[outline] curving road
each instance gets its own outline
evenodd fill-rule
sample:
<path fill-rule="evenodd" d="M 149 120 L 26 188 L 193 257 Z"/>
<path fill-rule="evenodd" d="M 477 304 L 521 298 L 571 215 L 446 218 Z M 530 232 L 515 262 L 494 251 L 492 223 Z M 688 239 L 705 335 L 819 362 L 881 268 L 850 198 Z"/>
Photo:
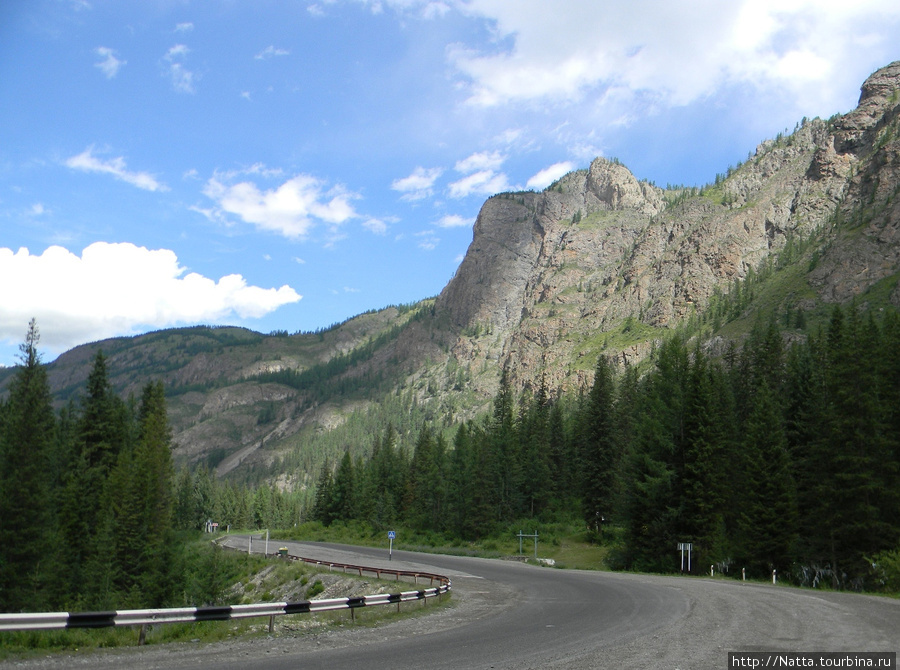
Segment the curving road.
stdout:
<path fill-rule="evenodd" d="M 369 628 L 334 630 L 318 635 L 280 636 L 210 645 L 171 645 L 28 662 L 23 667 L 128 667 L 132 670 L 159 668 L 192 668 L 293 670 L 299 668 L 394 670 L 398 668 L 658 668 L 725 669 L 728 651 L 897 651 L 900 640 L 900 601 L 852 594 L 825 593 L 724 580 L 664 577 L 548 569 L 511 562 L 394 551 L 392 563 L 386 562 L 386 551 L 333 545 L 288 543 L 292 554 L 340 562 L 428 570 L 452 577 L 454 606 L 439 609 L 430 615 Z M 231 538 L 230 542 L 240 547 L 241 539 Z"/>

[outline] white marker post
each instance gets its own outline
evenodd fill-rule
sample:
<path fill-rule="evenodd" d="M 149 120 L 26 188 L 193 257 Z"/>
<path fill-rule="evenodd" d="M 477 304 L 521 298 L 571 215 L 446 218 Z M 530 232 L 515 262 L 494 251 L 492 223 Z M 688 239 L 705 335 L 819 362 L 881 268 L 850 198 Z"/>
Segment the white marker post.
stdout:
<path fill-rule="evenodd" d="M 691 559 L 692 543 L 686 543 L 680 542 L 677 544 L 677 548 L 681 553 L 681 571 L 684 572 L 684 552 L 687 551 L 688 556 L 687 567 L 687 571 L 690 572 L 691 570 Z"/>
<path fill-rule="evenodd" d="M 394 540 L 396 536 L 395 531 L 392 530 L 388 532 L 389 546 L 389 561 L 392 560 L 392 550 L 393 540 Z"/>

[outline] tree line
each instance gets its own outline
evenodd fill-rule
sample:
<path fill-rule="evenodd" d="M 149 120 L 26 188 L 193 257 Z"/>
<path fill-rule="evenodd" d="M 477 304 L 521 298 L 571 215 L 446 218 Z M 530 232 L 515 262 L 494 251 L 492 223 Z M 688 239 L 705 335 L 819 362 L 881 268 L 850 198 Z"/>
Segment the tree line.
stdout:
<path fill-rule="evenodd" d="M 451 439 L 427 424 L 408 451 L 400 447 L 392 427 L 374 438 L 370 455 L 353 459 L 349 452 L 320 471 L 312 516 L 324 523 L 359 518 L 382 528 L 401 523 L 463 539 L 487 537 L 515 520 L 579 518 L 596 540 L 613 531 L 619 539 L 610 558 L 617 567 L 656 571 L 680 570 L 679 542 L 692 543 L 694 565 L 764 577 L 774 571 L 799 583 L 854 587 L 871 585 L 876 557 L 900 549 L 900 318 L 891 310 L 877 320 L 874 314 L 835 306 L 828 327 L 788 346 L 777 320 L 758 320 L 743 345 L 714 358 L 695 342 L 677 336 L 658 345 L 650 370 L 617 369 L 606 359 L 599 360 L 592 386 L 577 396 L 551 395 L 545 387 L 516 399 L 504 375 L 489 418 L 460 425 Z"/>
<path fill-rule="evenodd" d="M 56 412 L 53 408 L 48 379 L 37 348 L 40 333 L 33 319 L 19 353 L 21 361 L 5 399 L 0 402 L 0 611 L 95 610 L 208 604 L 220 596 L 221 584 L 211 591 L 208 569 L 215 569 L 216 556 L 195 557 L 184 554 L 185 538 L 176 532 L 201 530 L 209 519 L 243 528 L 286 527 L 297 521 L 302 505 L 302 494 L 287 494 L 269 486 L 251 489 L 217 481 L 207 469 L 174 473 L 166 402 L 162 382 L 147 382 L 139 398 L 122 399 L 111 389 L 104 352 L 96 353 L 83 395 Z"/>
<path fill-rule="evenodd" d="M 0 408 L 0 611 L 44 610 L 49 608 L 104 609 L 129 605 L 157 606 L 170 600 L 176 587 L 170 539 L 172 505 L 170 435 L 162 382 L 147 382 L 139 399 L 123 400 L 114 394 L 107 379 L 106 361 L 102 353 L 97 353 L 81 403 L 71 403 L 57 414 L 54 410 L 46 372 L 38 352 L 39 331 L 33 319 L 20 350 L 21 363 Z"/>

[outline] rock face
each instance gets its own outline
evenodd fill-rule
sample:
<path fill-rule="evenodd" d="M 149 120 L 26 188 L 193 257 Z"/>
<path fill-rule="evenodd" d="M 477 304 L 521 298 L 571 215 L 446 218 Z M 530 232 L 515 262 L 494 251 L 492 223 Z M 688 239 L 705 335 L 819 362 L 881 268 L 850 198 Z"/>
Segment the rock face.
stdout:
<path fill-rule="evenodd" d="M 900 184 L 900 150 L 898 126 L 900 61 L 878 71 L 864 83 L 858 108 L 833 122 L 805 121 L 789 136 L 762 143 L 750 159 L 720 182 L 699 192 L 665 191 L 635 178 L 624 166 L 598 157 L 587 170 L 570 173 L 541 193 L 504 193 L 487 200 L 476 221 L 473 241 L 455 277 L 437 299 L 436 310 L 445 312 L 462 335 L 452 344 L 452 353 L 460 362 L 496 359 L 518 387 L 577 384 L 590 377 L 590 367 L 600 351 L 626 360 L 642 358 L 650 349 L 649 341 L 694 311 L 705 309 L 715 291 L 725 291 L 783 250 L 787 242 L 819 237 L 828 242 L 808 280 L 819 301 L 846 301 L 900 270 L 900 202 L 894 197 Z M 857 226 L 848 233 L 847 221 Z M 606 333 L 606 344 L 597 336 Z"/>
<path fill-rule="evenodd" d="M 703 189 L 664 190 L 636 179 L 625 166 L 598 157 L 587 169 L 569 173 L 542 192 L 502 193 L 486 201 L 475 223 L 473 241 L 457 273 L 434 302 L 367 313 L 318 334 L 266 336 L 241 329 L 180 329 L 96 343 L 67 352 L 50 366 L 50 382 L 60 404 L 84 386 L 95 350 L 103 348 L 114 387 L 123 395 L 137 392 L 149 378 L 165 381 L 178 456 L 183 462 L 206 463 L 221 473 L 254 464 L 271 465 L 279 451 L 315 450 L 314 436 L 333 431 L 355 409 L 370 407 L 390 393 L 427 408 L 431 417 L 467 418 L 490 405 L 503 369 L 517 391 L 545 384 L 549 390 L 582 387 L 590 382 L 599 355 L 633 363 L 646 357 L 660 338 L 769 263 L 790 267 L 790 279 L 752 309 L 820 311 L 831 301 L 900 305 L 900 65 L 898 61 L 876 72 L 863 84 L 858 108 L 832 120 L 804 120 L 792 134 L 761 143 L 749 160 Z M 290 384 L 272 374 L 313 369 L 333 375 L 314 392 L 306 385 Z M 703 346 L 723 354 L 736 330 L 716 334 Z M 316 471 L 315 459 L 304 456 L 308 472 Z M 10 376 L 0 371 L 0 392 Z"/>

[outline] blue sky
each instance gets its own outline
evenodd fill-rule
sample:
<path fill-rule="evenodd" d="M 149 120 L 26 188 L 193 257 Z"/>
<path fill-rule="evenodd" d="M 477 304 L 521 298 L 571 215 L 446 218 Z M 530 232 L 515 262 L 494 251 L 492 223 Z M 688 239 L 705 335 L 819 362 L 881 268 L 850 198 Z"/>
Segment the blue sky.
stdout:
<path fill-rule="evenodd" d="M 893 0 L 740 0 L 633 0 L 627 3 L 601 0 L 254 0 L 7 0 L 0 5 L 0 365 L 14 363 L 31 317 L 37 318 L 45 361 L 83 342 L 191 324 L 233 324 L 260 330 L 314 331 L 370 309 L 435 296 L 452 276 L 472 239 L 473 222 L 485 198 L 500 191 L 543 188 L 570 169 L 586 168 L 596 155 L 619 159 L 640 178 L 666 184 L 703 185 L 803 117 L 828 116 L 854 108 L 862 81 L 875 69 L 900 58 L 900 4 Z"/>

